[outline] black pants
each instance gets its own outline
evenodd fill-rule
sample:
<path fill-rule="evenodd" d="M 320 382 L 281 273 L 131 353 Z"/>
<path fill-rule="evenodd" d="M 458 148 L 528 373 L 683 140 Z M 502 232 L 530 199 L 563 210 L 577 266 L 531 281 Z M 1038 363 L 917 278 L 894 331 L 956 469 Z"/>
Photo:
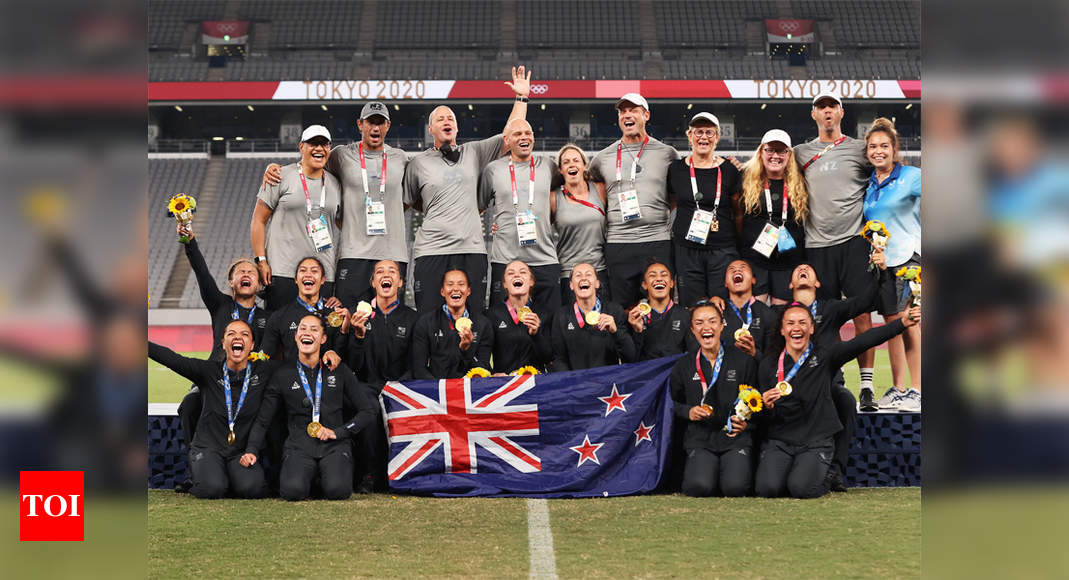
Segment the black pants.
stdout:
<path fill-rule="evenodd" d="M 672 259 L 672 241 L 667 241 L 640 243 L 606 243 L 604 252 L 609 280 L 609 289 L 612 301 L 627 310 L 636 304 L 644 295 L 641 286 L 643 274 L 648 265 L 654 261 L 662 262 L 671 270 L 675 269 Z"/>
<path fill-rule="evenodd" d="M 687 451 L 687 457 L 684 469 L 682 488 L 683 493 L 692 497 L 723 496 L 730 497 L 739 497 L 749 494 L 753 484 L 753 467 L 751 449 L 743 448 L 719 453 L 715 453 L 705 449 L 691 449 Z"/>
<path fill-rule="evenodd" d="M 320 487 L 325 498 L 331 500 L 343 500 L 351 496 L 353 487 L 352 476 L 353 465 L 350 445 L 340 445 L 321 458 L 317 459 L 301 452 L 289 449 L 284 454 L 280 477 L 280 496 L 289 501 L 298 501 L 306 499 L 311 495 L 312 483 L 315 476 L 319 475 Z"/>
<path fill-rule="evenodd" d="M 560 286 L 554 282 L 560 278 L 560 264 L 542 266 L 529 266 L 536 282 L 531 290 L 531 300 L 534 311 L 547 315 L 556 311 L 561 301 L 560 294 Z M 490 305 L 499 303 L 507 299 L 508 293 L 504 286 L 502 281 L 507 264 L 491 263 Z"/>
<path fill-rule="evenodd" d="M 371 279 L 374 267 L 379 260 L 350 258 L 339 260 L 338 264 L 334 295 L 341 301 L 343 306 L 353 311 L 360 301 L 370 302 L 375 295 L 375 291 L 371 286 Z M 407 262 L 397 262 L 402 282 L 406 284 L 407 268 Z M 403 285 L 398 294 L 402 304 L 404 304 L 405 294 Z"/>
<path fill-rule="evenodd" d="M 575 300 L 575 296 L 570 287 L 570 278 L 560 278 L 560 294 L 562 306 L 570 306 Z M 598 294 L 602 301 L 611 301 L 612 299 L 609 289 L 609 281 L 607 273 L 605 270 L 595 272 L 600 284 L 600 289 Z"/>
<path fill-rule="evenodd" d="M 761 497 L 780 497 L 786 495 L 796 498 L 816 498 L 824 495 L 829 491 L 825 485 L 825 478 L 832 459 L 834 445 L 830 438 L 808 445 L 791 445 L 773 439 L 767 440 L 762 444 L 755 481 L 755 493 Z"/>
<path fill-rule="evenodd" d="M 683 244 L 676 243 L 674 248 L 676 285 L 680 304 L 688 307 L 694 304 L 698 299 L 716 296 L 727 299 L 728 293 L 724 283 L 726 271 L 730 262 L 739 258 L 739 253 L 734 247 L 722 248 L 697 248 Z"/>
<path fill-rule="evenodd" d="M 471 294 L 467 301 L 469 310 L 482 313 L 485 309 L 488 263 L 486 254 L 425 255 L 415 259 L 413 275 L 415 279 L 413 288 L 417 311 L 423 314 L 441 306 L 444 302 L 440 292 L 444 275 L 448 270 L 458 269 L 467 273 Z"/>
<path fill-rule="evenodd" d="M 354 454 L 356 461 L 354 468 L 354 485 L 358 484 L 366 477 L 370 476 L 374 485 L 374 491 L 385 491 L 387 487 L 387 461 L 388 453 L 387 438 L 380 407 L 376 414 L 376 420 L 355 436 L 353 440 Z"/>
<path fill-rule="evenodd" d="M 857 425 L 857 401 L 853 394 L 845 387 L 843 374 L 840 369 L 831 390 L 831 393 L 838 417 L 844 428 L 834 437 L 834 451 L 833 464 L 845 478 L 850 446 L 855 436 Z"/>
<path fill-rule="evenodd" d="M 240 455 L 227 458 L 218 451 L 210 449 L 192 448 L 189 454 L 189 462 L 191 467 L 193 483 L 190 493 L 200 499 L 214 499 L 223 498 L 230 489 L 237 497 L 251 499 L 264 497 L 266 491 L 263 467 L 259 462 L 248 468 L 239 465 Z"/>
<path fill-rule="evenodd" d="M 291 278 L 272 276 L 272 281 L 270 285 L 265 288 L 264 295 L 265 308 L 271 313 L 285 306 L 287 306 L 297 299 L 299 293 L 295 278 Z M 325 282 L 321 288 L 320 295 L 324 300 L 334 295 L 335 282 Z"/>
<path fill-rule="evenodd" d="M 184 441 L 186 445 L 187 450 L 192 449 L 192 443 L 199 417 L 202 411 L 203 397 L 197 385 L 191 385 L 190 391 L 184 396 L 178 407 L 177 411 Z"/>

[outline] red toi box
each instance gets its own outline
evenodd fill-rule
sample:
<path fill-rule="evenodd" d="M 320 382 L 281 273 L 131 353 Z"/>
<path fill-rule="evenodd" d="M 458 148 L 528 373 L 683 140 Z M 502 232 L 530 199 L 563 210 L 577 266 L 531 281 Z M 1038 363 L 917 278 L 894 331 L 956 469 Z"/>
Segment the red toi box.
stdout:
<path fill-rule="evenodd" d="M 20 541 L 84 541 L 84 473 L 80 471 L 21 471 L 19 491 L 20 497 Z"/>

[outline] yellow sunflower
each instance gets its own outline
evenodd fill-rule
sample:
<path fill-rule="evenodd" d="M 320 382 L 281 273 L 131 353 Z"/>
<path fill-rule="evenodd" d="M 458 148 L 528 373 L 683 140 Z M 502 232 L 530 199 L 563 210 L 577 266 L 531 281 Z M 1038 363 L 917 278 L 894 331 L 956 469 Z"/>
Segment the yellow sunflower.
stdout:
<path fill-rule="evenodd" d="M 525 375 L 538 375 L 539 373 L 537 369 L 532 366 L 529 365 L 518 368 L 510 374 L 514 376 Z"/>
<path fill-rule="evenodd" d="M 253 351 L 248 356 L 248 360 L 253 361 L 266 361 L 270 359 L 269 355 L 261 351 Z"/>
<path fill-rule="evenodd" d="M 470 370 L 465 376 L 468 378 L 484 377 L 488 377 L 492 374 L 488 370 L 482 367 L 475 367 Z"/>
<path fill-rule="evenodd" d="M 751 413 L 755 413 L 761 411 L 763 407 L 763 400 L 760 394 L 754 389 L 748 385 L 740 386 L 740 399 L 745 402 Z"/>
<path fill-rule="evenodd" d="M 902 278 L 908 281 L 921 282 L 921 277 L 922 271 L 921 266 L 912 266 L 908 267 L 902 267 L 895 273 L 896 277 Z"/>
<path fill-rule="evenodd" d="M 196 202 L 193 197 L 180 192 L 171 197 L 168 203 L 168 210 L 170 214 L 177 215 L 187 211 L 195 211 L 196 207 Z"/>
<path fill-rule="evenodd" d="M 876 220 L 868 220 L 866 223 L 861 234 L 862 236 L 870 239 L 873 234 L 879 234 L 885 237 L 889 237 L 889 233 L 883 222 Z"/>

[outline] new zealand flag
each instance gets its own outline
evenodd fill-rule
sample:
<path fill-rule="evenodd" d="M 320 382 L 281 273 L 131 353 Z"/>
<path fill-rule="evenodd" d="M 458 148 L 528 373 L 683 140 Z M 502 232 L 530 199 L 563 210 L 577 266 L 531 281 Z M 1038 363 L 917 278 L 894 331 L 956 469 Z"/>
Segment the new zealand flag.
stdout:
<path fill-rule="evenodd" d="M 647 492 L 656 488 L 666 463 L 671 433 L 672 409 L 667 380 L 676 356 L 645 362 L 546 375 L 389 383 L 381 393 L 390 445 L 388 473 L 392 490 L 443 496 L 507 496 L 574 497 L 627 495 Z"/>

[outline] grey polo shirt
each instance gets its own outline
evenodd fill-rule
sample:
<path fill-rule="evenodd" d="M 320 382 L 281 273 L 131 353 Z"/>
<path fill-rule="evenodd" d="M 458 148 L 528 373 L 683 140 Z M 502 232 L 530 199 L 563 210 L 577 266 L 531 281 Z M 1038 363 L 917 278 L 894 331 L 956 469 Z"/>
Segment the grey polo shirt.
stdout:
<path fill-rule="evenodd" d="M 805 223 L 806 248 L 828 247 L 844 242 L 860 233 L 863 222 L 863 205 L 869 177 L 873 169 L 865 157 L 865 141 L 848 137 L 844 141 L 827 152 L 805 170 L 809 191 L 809 214 Z M 800 168 L 831 143 L 821 142 L 818 138 L 795 147 L 794 154 Z"/>
<path fill-rule="evenodd" d="M 266 238 L 266 254 L 273 275 L 290 278 L 294 278 L 297 265 L 304 257 L 317 256 L 324 264 L 326 281 L 334 281 L 339 232 L 335 222 L 341 217 L 341 187 L 337 178 L 325 170 L 321 179 L 306 178 L 313 209 L 312 218 L 325 213 L 333 243 L 332 247 L 318 254 L 306 229 L 309 219 L 306 209 L 306 199 L 298 171 L 298 163 L 292 163 L 281 168 L 281 180 L 279 184 L 262 187 L 257 196 L 274 212 L 267 225 Z M 325 202 L 320 209 L 321 193 L 325 183 L 326 189 Z"/>
<path fill-rule="evenodd" d="M 632 189 L 630 181 L 631 168 L 643 143 L 623 144 L 621 159 L 621 181 L 616 181 L 616 157 L 619 140 L 596 154 L 590 163 L 590 172 L 594 181 L 606 183 L 608 203 L 607 230 L 607 243 L 639 243 L 670 240 L 670 207 L 667 195 L 666 178 L 669 164 L 682 156 L 678 151 L 651 136 L 638 161 L 634 188 L 637 192 L 642 217 L 625 223 L 622 220 L 618 193 Z"/>
<path fill-rule="evenodd" d="M 493 208 L 493 218 L 499 229 L 492 239 L 490 254 L 490 263 L 505 264 L 519 258 L 530 266 L 544 266 L 558 263 L 551 217 L 549 197 L 552 179 L 556 172 L 556 166 L 552 161 L 535 153 L 534 205 L 529 204 L 531 187 L 529 162 L 515 163 L 515 171 L 517 194 L 517 205 L 513 203 L 511 173 L 509 169 L 510 156 L 495 160 L 484 169 L 479 184 L 479 209 Z M 516 224 L 517 211 L 524 214 L 529 208 L 536 217 L 535 225 L 537 241 L 534 245 L 520 247 Z"/>
<path fill-rule="evenodd" d="M 402 184 L 407 161 L 404 151 L 386 145 L 379 151 L 364 150 L 368 181 L 367 187 L 372 201 L 385 203 L 386 234 L 369 236 L 366 227 L 366 198 L 357 143 L 334 147 L 326 167 L 338 176 L 341 183 L 343 200 L 343 215 L 338 254 L 339 260 L 352 258 L 375 260 L 389 259 L 398 262 L 407 262 L 409 254 L 404 212 Z M 386 155 L 386 185 L 384 195 L 380 196 L 379 189 L 383 166 L 382 155 Z"/>

